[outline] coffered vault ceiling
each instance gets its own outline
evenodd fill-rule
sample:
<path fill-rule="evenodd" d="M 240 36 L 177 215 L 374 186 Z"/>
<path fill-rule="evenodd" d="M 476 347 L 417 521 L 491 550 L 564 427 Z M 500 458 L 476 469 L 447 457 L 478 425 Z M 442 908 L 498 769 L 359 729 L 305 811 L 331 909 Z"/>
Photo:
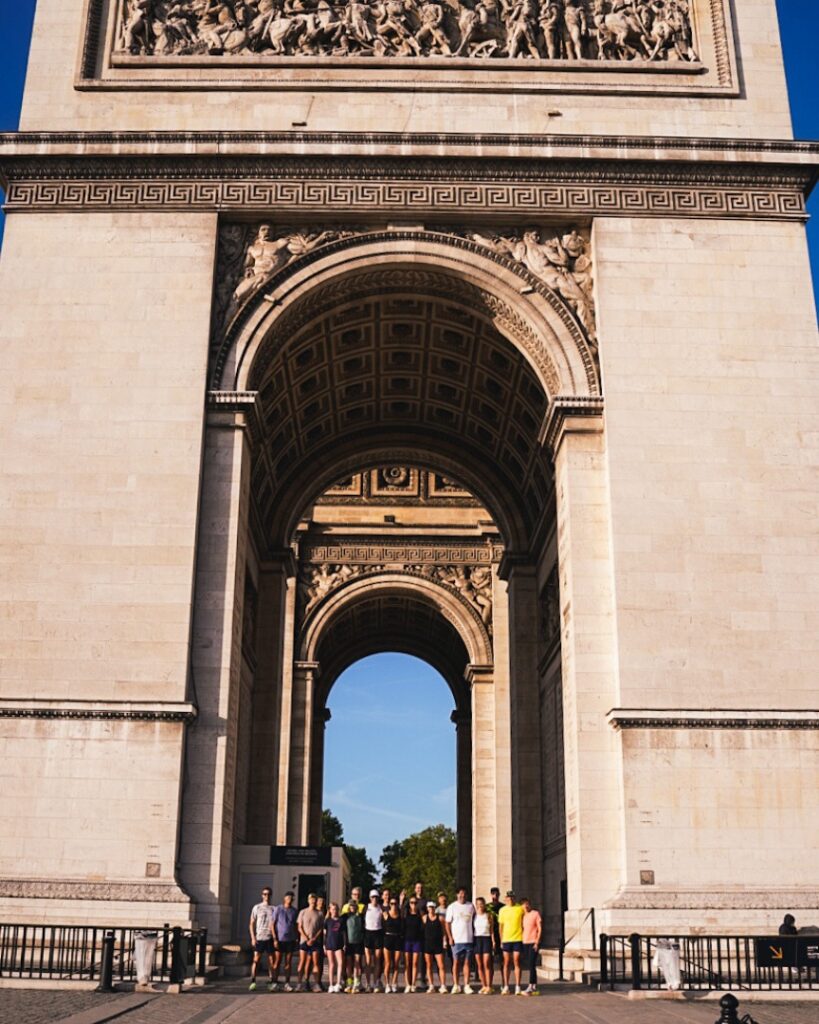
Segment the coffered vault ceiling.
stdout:
<path fill-rule="evenodd" d="M 317 466 L 332 475 L 333 453 L 361 451 L 361 464 L 377 454 L 382 465 L 391 448 L 417 454 L 418 462 L 437 467 L 436 453 L 445 452 L 464 468 L 462 482 L 483 480 L 483 493 L 476 494 L 490 509 L 500 501 L 513 505 L 512 516 L 530 528 L 540 520 L 550 492 L 550 467 L 537 438 L 547 409 L 546 395 L 524 357 L 482 314 L 443 295 L 422 295 L 393 292 L 341 303 L 302 324 L 271 354 L 259 361 L 261 368 L 253 382 L 264 430 L 254 449 L 253 489 L 262 523 L 270 523 L 287 488 L 302 487 L 301 501 L 310 501 L 334 479 L 316 480 L 313 493 L 307 493 Z M 340 475 L 351 467 L 335 463 Z"/>

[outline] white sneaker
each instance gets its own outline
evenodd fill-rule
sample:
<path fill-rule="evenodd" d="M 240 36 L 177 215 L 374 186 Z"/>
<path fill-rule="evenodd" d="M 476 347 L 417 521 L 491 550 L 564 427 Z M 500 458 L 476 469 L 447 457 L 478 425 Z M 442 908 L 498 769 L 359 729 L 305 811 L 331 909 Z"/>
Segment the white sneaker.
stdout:
<path fill-rule="evenodd" d="M 294 990 L 292 986 L 289 982 L 288 982 L 284 984 L 283 989 L 284 992 L 293 992 Z"/>
<path fill-rule="evenodd" d="M 445 984 L 442 984 L 439 988 L 438 990 L 439 994 L 448 994 L 448 990 Z"/>
<path fill-rule="evenodd" d="M 469 983 L 465 984 L 465 985 L 463 990 L 464 994 L 473 994 L 474 990 L 473 989 Z"/>
<path fill-rule="evenodd" d="M 501 995 L 509 995 L 510 993 L 509 987 L 507 985 L 503 985 L 501 988 Z"/>
<path fill-rule="evenodd" d="M 515 991 L 515 995 L 522 995 L 523 993 L 521 986 L 517 985 L 516 984 Z"/>
<path fill-rule="evenodd" d="M 453 985 L 451 989 L 451 994 L 460 994 L 461 990 L 459 986 L 457 985 Z"/>

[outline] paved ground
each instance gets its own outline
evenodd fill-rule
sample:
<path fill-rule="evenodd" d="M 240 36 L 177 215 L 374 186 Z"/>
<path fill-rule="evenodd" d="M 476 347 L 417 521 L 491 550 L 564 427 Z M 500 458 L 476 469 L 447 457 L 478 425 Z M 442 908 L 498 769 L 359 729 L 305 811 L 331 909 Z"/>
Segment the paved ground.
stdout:
<path fill-rule="evenodd" d="M 630 1001 L 623 996 L 558 985 L 544 986 L 539 998 L 425 995 L 327 995 L 248 993 L 245 981 L 224 983 L 178 995 L 139 997 L 132 995 L 103 996 L 92 993 L 0 989 L 0 1024 L 44 1024 L 58 1020 L 66 1024 L 100 1024 L 113 1018 L 119 1024 L 274 1024 L 284 1017 L 293 1024 L 326 1024 L 329 1015 L 335 1024 L 414 1024 L 422 1014 L 438 1017 L 445 1006 L 448 1024 L 496 1024 L 500 1021 L 513 1024 L 545 1020 L 559 1024 L 714 1024 L 720 1015 L 717 1002 Z M 759 1024 L 818 1024 L 819 1003 L 746 1003 L 740 1005 L 740 1016 L 748 1011 Z M 142 1004 L 127 1009 L 134 1001 Z"/>

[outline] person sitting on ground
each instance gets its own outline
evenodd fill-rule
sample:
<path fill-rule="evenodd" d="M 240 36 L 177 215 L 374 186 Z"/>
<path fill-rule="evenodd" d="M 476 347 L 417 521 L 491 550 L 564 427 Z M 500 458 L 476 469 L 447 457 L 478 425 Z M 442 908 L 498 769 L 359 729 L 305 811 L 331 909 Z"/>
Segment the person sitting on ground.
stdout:
<path fill-rule="evenodd" d="M 782 922 L 779 927 L 778 934 L 781 936 L 798 934 L 798 929 L 796 928 L 794 915 L 786 914 Z"/>

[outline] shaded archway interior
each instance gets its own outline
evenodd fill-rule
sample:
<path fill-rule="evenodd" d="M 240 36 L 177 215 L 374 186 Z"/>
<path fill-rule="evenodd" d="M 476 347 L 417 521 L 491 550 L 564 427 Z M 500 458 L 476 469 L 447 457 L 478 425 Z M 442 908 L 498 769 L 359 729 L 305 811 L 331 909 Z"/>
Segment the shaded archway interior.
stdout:
<path fill-rule="evenodd" d="M 548 404 L 546 393 L 527 359 L 499 331 L 486 314 L 448 295 L 443 281 L 440 294 L 412 294 L 398 287 L 370 295 L 364 282 L 352 282 L 344 300 L 291 324 L 285 341 L 273 340 L 260 351 L 250 376 L 262 428 L 253 449 L 252 487 L 259 524 L 273 546 L 285 546 L 291 538 L 299 510 L 337 476 L 357 465 L 416 460 L 455 473 L 488 505 L 511 545 L 524 547 L 540 522 L 551 491 L 551 466 L 538 441 Z"/>
<path fill-rule="evenodd" d="M 362 595 L 361 599 L 341 609 L 323 632 L 316 649 L 316 660 L 321 664 L 321 674 L 315 694 L 318 706 L 324 709 L 333 685 L 344 671 L 357 661 L 372 654 L 394 652 L 412 655 L 425 661 L 438 671 L 447 683 L 452 693 L 456 710 L 467 712 L 469 708 L 469 689 L 464 677 L 469 659 L 466 647 L 455 627 L 430 603 L 409 592 L 397 590 Z"/>

